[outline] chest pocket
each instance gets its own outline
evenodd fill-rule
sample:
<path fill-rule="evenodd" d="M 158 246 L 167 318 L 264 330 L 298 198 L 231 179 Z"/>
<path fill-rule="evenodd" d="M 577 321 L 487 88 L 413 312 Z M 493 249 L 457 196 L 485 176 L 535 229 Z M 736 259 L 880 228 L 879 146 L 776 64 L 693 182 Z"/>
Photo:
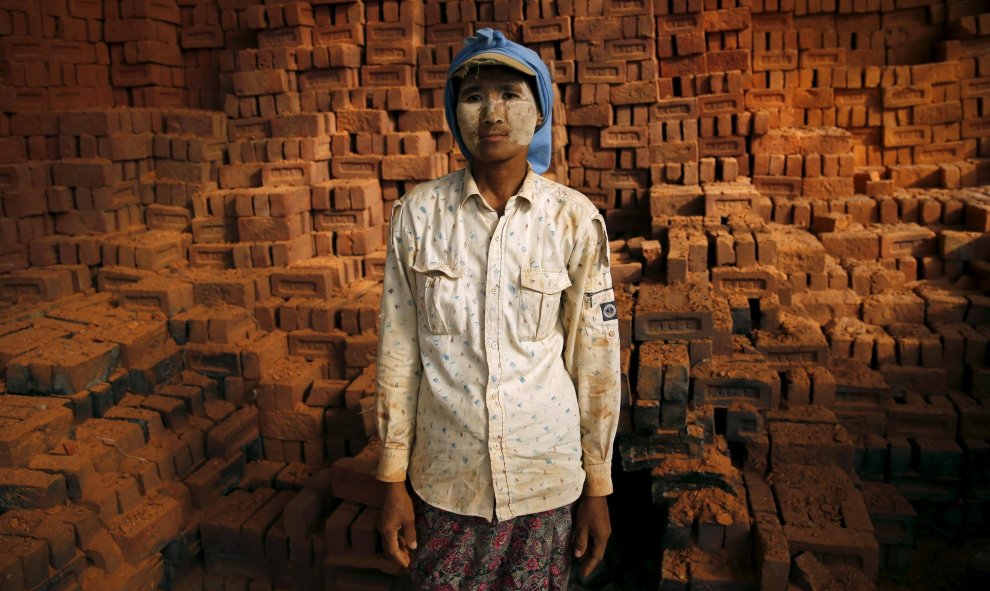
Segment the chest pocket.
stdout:
<path fill-rule="evenodd" d="M 519 297 L 518 320 L 519 337 L 521 341 L 538 341 L 547 337 L 558 322 L 561 296 L 561 292 L 572 284 L 566 271 L 541 271 L 525 270 L 521 272 Z"/>
<path fill-rule="evenodd" d="M 466 314 L 464 296 L 458 289 L 461 275 L 460 270 L 443 264 L 417 264 L 412 267 L 416 274 L 419 303 L 429 331 L 437 335 L 454 335 L 463 333 Z"/>

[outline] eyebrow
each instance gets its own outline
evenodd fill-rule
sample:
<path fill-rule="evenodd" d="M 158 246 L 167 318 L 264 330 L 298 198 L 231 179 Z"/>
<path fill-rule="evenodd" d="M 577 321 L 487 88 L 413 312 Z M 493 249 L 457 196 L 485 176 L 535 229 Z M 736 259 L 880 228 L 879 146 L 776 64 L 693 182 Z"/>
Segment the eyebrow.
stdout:
<path fill-rule="evenodd" d="M 519 80 L 502 82 L 497 88 L 502 91 L 509 90 L 518 90 L 520 85 L 526 85 L 525 81 Z M 461 87 L 460 92 L 461 93 L 479 90 L 481 89 L 481 83 L 473 81 Z"/>

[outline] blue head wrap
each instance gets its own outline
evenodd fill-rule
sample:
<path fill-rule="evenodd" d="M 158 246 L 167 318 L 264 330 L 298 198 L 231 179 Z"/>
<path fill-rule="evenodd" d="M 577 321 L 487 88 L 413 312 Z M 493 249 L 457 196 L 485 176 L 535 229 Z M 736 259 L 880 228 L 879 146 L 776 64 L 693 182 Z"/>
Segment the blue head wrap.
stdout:
<path fill-rule="evenodd" d="M 454 58 L 448 71 L 445 93 L 445 114 L 448 125 L 462 153 L 470 160 L 471 156 L 463 142 L 456 118 L 456 107 L 458 97 L 454 95 L 452 77 L 464 63 L 476 55 L 484 53 L 505 56 L 536 73 L 537 102 L 543 117 L 542 125 L 538 127 L 528 150 L 527 159 L 535 172 L 541 174 L 547 170 L 551 161 L 552 143 L 551 129 L 553 96 L 552 80 L 549 70 L 538 54 L 530 49 L 505 38 L 504 34 L 490 28 L 484 28 L 476 31 L 476 35 L 465 40 L 465 46 Z"/>

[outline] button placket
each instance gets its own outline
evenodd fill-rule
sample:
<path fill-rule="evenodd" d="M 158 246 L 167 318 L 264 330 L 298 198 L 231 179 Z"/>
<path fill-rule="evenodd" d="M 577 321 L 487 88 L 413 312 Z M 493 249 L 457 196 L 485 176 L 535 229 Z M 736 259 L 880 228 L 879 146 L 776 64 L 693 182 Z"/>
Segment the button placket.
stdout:
<path fill-rule="evenodd" d="M 485 333 L 489 342 L 487 357 L 489 372 L 497 368 L 499 378 L 489 386 L 494 390 L 490 393 L 488 406 L 490 410 L 499 410 L 501 403 L 498 390 L 501 379 L 501 357 L 499 353 L 499 340 L 501 335 L 502 309 L 499 295 L 501 291 L 499 283 L 501 275 L 495 269 L 501 269 L 503 253 L 501 245 L 501 236 L 511 215 L 511 208 L 507 206 L 505 215 L 500 217 L 495 229 L 493 238 L 489 243 L 488 256 L 487 283 L 492 297 L 485 298 Z M 488 446 L 497 514 L 507 510 L 508 502 L 508 478 L 506 471 L 504 453 L 501 444 L 501 434 L 504 429 L 504 414 L 499 412 L 497 418 L 489 424 Z"/>

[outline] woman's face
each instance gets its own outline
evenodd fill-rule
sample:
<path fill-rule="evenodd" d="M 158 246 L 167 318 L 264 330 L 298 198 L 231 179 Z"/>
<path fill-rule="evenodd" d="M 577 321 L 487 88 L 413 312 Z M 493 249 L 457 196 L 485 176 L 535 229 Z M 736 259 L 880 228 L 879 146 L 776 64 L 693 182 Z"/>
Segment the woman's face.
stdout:
<path fill-rule="evenodd" d="M 472 158 L 479 161 L 498 162 L 511 159 L 527 152 L 536 130 L 543 120 L 532 91 L 522 74 L 506 68 L 486 68 L 472 71 L 462 82 L 458 96 L 456 116 L 462 139 Z"/>

